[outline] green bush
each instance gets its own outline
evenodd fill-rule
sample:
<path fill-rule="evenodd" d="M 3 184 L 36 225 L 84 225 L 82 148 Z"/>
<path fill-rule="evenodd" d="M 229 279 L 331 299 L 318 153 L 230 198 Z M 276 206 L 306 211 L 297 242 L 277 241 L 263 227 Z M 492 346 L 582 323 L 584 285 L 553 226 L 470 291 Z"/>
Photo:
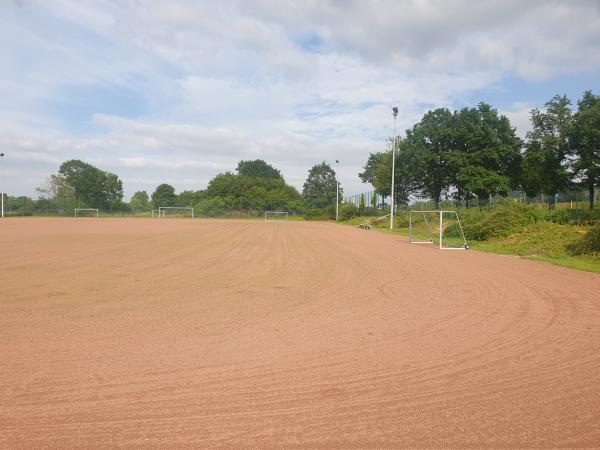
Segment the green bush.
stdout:
<path fill-rule="evenodd" d="M 342 220 L 349 220 L 358 215 L 359 211 L 359 210 L 354 204 L 349 203 L 341 205 L 339 213 L 341 221 Z"/>
<path fill-rule="evenodd" d="M 304 218 L 307 220 L 327 220 L 329 217 L 327 212 L 326 209 L 322 208 L 310 208 L 305 211 Z"/>
<path fill-rule="evenodd" d="M 576 255 L 600 255 L 600 223 L 594 226 L 584 235 L 576 242 L 569 246 L 569 250 Z"/>
<path fill-rule="evenodd" d="M 554 223 L 563 224 L 572 224 L 589 225 L 600 222 L 600 210 L 580 209 L 561 209 L 559 210 L 554 210 L 548 213 L 547 220 Z"/>
<path fill-rule="evenodd" d="M 482 241 L 494 238 L 503 237 L 507 236 L 512 233 L 522 230 L 527 225 L 543 220 L 543 213 L 533 208 L 517 203 L 506 203 L 499 206 L 489 213 L 478 217 L 465 218 L 464 223 L 464 229 L 465 235 L 468 240 L 475 240 Z"/>

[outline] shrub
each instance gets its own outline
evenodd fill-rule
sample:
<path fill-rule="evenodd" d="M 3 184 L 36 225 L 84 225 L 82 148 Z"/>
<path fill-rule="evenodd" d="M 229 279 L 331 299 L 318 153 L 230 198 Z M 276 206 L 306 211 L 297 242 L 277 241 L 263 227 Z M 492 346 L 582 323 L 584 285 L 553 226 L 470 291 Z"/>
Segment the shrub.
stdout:
<path fill-rule="evenodd" d="M 354 204 L 348 203 L 349 204 L 345 204 L 341 205 L 339 213 L 341 221 L 342 220 L 349 220 L 358 215 L 359 210 Z"/>
<path fill-rule="evenodd" d="M 600 224 L 594 226 L 584 235 L 577 241 L 573 244 L 569 246 L 569 250 L 576 255 L 600 255 Z"/>
<path fill-rule="evenodd" d="M 542 216 L 540 212 L 525 205 L 517 204 L 505 203 L 486 215 L 481 216 L 479 219 L 475 218 L 471 221 L 464 221 L 464 231 L 467 239 L 483 241 L 493 238 L 503 237 L 515 232 L 522 230 L 527 225 L 538 222 L 542 220 Z"/>
<path fill-rule="evenodd" d="M 548 213 L 547 220 L 554 223 L 563 224 L 571 224 L 590 225 L 600 221 L 600 210 L 580 209 L 561 209 L 559 210 L 554 210 Z"/>
<path fill-rule="evenodd" d="M 328 219 L 328 215 L 325 209 L 321 208 L 310 208 L 305 211 L 304 218 L 307 220 L 326 220 Z"/>

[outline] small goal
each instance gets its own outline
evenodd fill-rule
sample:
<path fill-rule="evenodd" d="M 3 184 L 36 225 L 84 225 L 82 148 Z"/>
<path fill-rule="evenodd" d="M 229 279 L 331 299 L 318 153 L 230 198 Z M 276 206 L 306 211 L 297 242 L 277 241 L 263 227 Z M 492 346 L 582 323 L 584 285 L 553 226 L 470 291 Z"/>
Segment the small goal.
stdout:
<path fill-rule="evenodd" d="M 188 207 L 159 207 L 158 212 L 158 218 L 173 217 L 186 217 L 191 216 L 192 219 L 194 219 L 194 208 Z"/>
<path fill-rule="evenodd" d="M 75 208 L 74 211 L 74 216 L 75 218 L 84 217 L 94 217 L 98 218 L 99 216 L 99 209 L 93 208 Z"/>
<path fill-rule="evenodd" d="M 287 221 L 290 214 L 286 211 L 265 211 L 264 214 L 264 219 L 265 221 L 270 220 L 283 220 Z"/>
<path fill-rule="evenodd" d="M 409 243 L 414 244 L 428 244 L 437 246 L 441 249 L 448 250 L 464 250 L 469 248 L 463 230 L 457 211 L 409 211 Z"/>

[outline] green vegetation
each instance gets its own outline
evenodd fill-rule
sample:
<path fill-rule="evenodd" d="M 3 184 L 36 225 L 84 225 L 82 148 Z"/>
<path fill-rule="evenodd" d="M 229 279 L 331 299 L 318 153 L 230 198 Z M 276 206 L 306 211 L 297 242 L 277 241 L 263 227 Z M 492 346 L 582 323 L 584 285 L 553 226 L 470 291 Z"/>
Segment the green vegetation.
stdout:
<path fill-rule="evenodd" d="M 497 253 L 517 255 L 530 259 L 540 260 L 559 265 L 591 271 L 600 272 L 600 210 L 578 210 L 572 209 L 550 210 L 508 201 L 492 208 L 463 208 L 458 211 L 467 240 L 472 249 Z M 389 232 L 389 218 L 378 220 L 371 217 L 356 216 L 343 220 L 345 224 L 357 226 L 362 223 L 368 223 L 381 232 Z M 395 227 L 393 233 L 408 235 L 408 210 L 403 210 L 395 219 Z M 452 223 L 444 232 L 445 239 L 453 242 L 457 236 L 458 227 Z M 417 237 L 425 238 L 425 234 L 419 235 L 417 229 Z"/>
<path fill-rule="evenodd" d="M 77 207 L 88 207 L 112 210 L 123 208 L 123 184 L 116 174 L 103 171 L 89 164 L 79 160 L 68 160 L 61 165 L 57 174 L 51 175 L 44 185 L 36 189 L 41 199 L 31 205 L 33 210 L 70 209 Z"/>
<path fill-rule="evenodd" d="M 517 136 L 507 117 L 501 115 L 488 104 L 481 103 L 475 108 L 463 108 L 453 112 L 443 107 L 427 112 L 418 123 L 406 131 L 406 137 L 395 142 L 395 202 L 397 207 L 408 204 L 410 197 L 432 199 L 437 208 L 444 199 L 450 199 L 458 206 L 486 206 L 491 198 L 497 196 L 505 197 L 511 191 L 521 191 L 530 199 L 540 195 L 545 196 L 552 209 L 558 193 L 570 190 L 583 190 L 587 192 L 589 208 L 593 210 L 595 188 L 600 184 L 600 98 L 587 90 L 578 103 L 577 112 L 570 109 L 571 101 L 565 96 L 556 96 L 546 103 L 544 112 L 534 108 L 531 112 L 531 129 L 524 142 Z M 359 177 L 366 183 L 370 183 L 379 195 L 389 198 L 392 167 L 392 141 L 389 150 L 370 154 Z"/>

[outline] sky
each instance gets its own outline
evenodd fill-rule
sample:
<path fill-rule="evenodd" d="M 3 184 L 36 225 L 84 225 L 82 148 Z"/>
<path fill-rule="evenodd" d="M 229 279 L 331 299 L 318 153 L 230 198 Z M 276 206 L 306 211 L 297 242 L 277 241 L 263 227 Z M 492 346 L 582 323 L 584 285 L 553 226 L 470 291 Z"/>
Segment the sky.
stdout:
<path fill-rule="evenodd" d="M 178 191 L 203 189 L 215 174 L 236 168 L 238 160 L 263 159 L 280 169 L 286 181 L 301 190 L 309 169 L 315 164 L 339 160 L 339 179 L 347 194 L 370 190 L 357 176 L 371 152 L 383 151 L 393 131 L 392 106 L 399 107 L 397 126 L 399 136 L 416 123 L 427 110 L 440 107 L 455 109 L 485 101 L 509 117 L 518 134 L 524 136 L 529 126 L 529 110 L 541 107 L 556 94 L 566 94 L 575 104 L 585 89 L 600 93 L 600 1 L 468 0 L 316 0 L 296 1 L 274 0 L 207 1 L 179 0 L 0 0 L 0 152 L 4 152 L 4 189 L 11 195 L 31 195 L 67 159 L 82 159 L 123 179 L 126 200 L 137 190 L 152 192 L 159 183 L 171 183 Z"/>

